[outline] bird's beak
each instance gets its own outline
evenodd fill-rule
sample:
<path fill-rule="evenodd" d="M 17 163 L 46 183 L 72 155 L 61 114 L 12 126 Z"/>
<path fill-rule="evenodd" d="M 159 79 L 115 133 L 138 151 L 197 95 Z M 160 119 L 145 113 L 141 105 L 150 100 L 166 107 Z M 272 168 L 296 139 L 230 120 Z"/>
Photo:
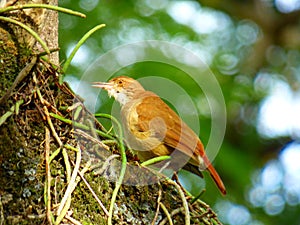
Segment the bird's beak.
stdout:
<path fill-rule="evenodd" d="M 91 84 L 92 87 L 100 88 L 106 90 L 111 90 L 113 87 L 113 83 L 107 82 L 92 82 L 92 86 Z"/>

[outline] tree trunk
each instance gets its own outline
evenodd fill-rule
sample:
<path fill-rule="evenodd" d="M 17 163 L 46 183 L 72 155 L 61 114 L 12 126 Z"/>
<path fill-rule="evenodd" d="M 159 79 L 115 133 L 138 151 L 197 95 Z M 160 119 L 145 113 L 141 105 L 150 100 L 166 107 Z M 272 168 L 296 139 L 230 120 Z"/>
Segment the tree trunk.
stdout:
<path fill-rule="evenodd" d="M 36 55 L 45 51 L 31 34 L 19 25 L 0 19 L 0 112 L 1 117 L 0 132 L 0 214 L 0 224 L 42 224 L 45 219 L 45 205 L 43 202 L 43 191 L 45 180 L 45 167 L 43 151 L 44 130 L 44 123 L 40 110 L 33 92 L 35 88 L 33 86 L 33 76 L 38 77 L 38 73 L 45 70 L 43 65 Z M 53 49 L 58 47 L 58 12 L 40 8 L 31 8 L 29 9 L 9 11 L 0 14 L 0 16 L 8 19 L 12 19 L 29 27 L 39 35 L 46 43 L 49 49 Z M 16 6 L 33 3 L 40 3 L 57 5 L 57 0 L 43 1 L 23 1 L 7 1 L 2 7 Z M 58 53 L 56 52 L 48 56 L 51 62 L 58 65 Z M 50 79 L 49 74 L 44 73 L 43 75 Z"/>
<path fill-rule="evenodd" d="M 57 51 L 46 58 L 40 56 L 45 50 L 29 33 L 18 25 L 0 19 L 0 60 L 1 64 L 0 73 L 1 78 L 0 99 L 0 205 L 0 224 L 60 224 L 61 222 L 71 224 L 107 224 L 109 216 L 106 209 L 110 209 L 111 199 L 117 183 L 109 181 L 108 176 L 118 177 L 120 165 L 115 165 L 112 153 L 119 154 L 118 141 L 115 136 L 104 133 L 103 128 L 85 108 L 81 101 L 69 90 L 65 84 L 59 84 L 59 72 L 54 65 L 59 65 Z M 163 178 L 161 181 L 147 186 L 130 186 L 122 185 L 119 191 L 113 208 L 112 222 L 116 224 L 160 224 L 168 223 L 166 217 L 168 211 L 173 224 L 200 224 L 219 224 L 217 217 L 208 205 L 200 201 L 192 203 L 183 196 L 181 190 L 177 184 Z M 34 9 L 18 10 L 0 13 L 1 17 L 13 19 L 27 25 L 39 35 L 46 43 L 50 50 L 58 47 L 58 25 L 57 12 L 46 9 L 36 8 Z M 92 174 L 92 168 L 88 166 L 91 162 L 100 166 L 101 175 L 96 176 Z M 10 1 L 5 5 L 32 3 L 29 1 Z M 125 179 L 136 179 L 130 176 L 130 167 L 127 167 Z M 38 3 L 57 5 L 56 0 Z M 92 188 L 104 206 L 93 197 Z M 148 170 L 144 169 L 140 177 L 146 176 Z M 82 181 L 85 176 L 86 182 Z M 96 125 L 91 126 L 91 122 Z"/>

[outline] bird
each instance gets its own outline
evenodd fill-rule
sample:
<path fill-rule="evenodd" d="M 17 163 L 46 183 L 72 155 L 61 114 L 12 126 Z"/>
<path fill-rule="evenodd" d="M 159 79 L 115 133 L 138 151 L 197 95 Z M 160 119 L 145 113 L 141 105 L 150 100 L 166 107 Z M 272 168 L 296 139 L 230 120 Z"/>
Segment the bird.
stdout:
<path fill-rule="evenodd" d="M 145 90 L 143 86 L 136 80 L 127 76 L 118 76 L 106 82 L 92 82 L 92 87 L 100 88 L 107 91 L 109 96 L 114 98 L 121 106 L 121 114 L 122 122 L 126 144 L 136 151 L 138 157 L 142 162 L 152 158 L 160 156 L 171 156 L 175 151 L 180 154 L 174 164 L 182 162 L 183 156 L 189 157 L 183 168 L 203 178 L 202 171 L 207 170 L 222 194 L 226 196 L 226 189 L 224 183 L 208 158 L 203 145 L 200 139 L 195 133 L 159 96 L 152 92 Z"/>

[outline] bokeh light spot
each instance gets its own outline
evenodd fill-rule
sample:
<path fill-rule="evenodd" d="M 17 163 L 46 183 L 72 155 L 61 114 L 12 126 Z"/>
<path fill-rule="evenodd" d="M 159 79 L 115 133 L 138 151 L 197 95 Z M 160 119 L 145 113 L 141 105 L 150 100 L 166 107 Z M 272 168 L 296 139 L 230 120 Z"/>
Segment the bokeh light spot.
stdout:
<path fill-rule="evenodd" d="M 80 0 L 79 2 L 79 6 L 83 9 L 87 11 L 91 11 L 98 5 L 99 1 L 100 0 Z"/>
<path fill-rule="evenodd" d="M 259 29 L 257 25 L 253 22 L 249 20 L 242 20 L 244 21 L 240 21 L 237 27 L 237 38 L 242 45 L 248 45 L 252 44 L 256 42 L 259 35 Z"/>
<path fill-rule="evenodd" d="M 272 81 L 272 85 L 270 85 L 270 95 L 263 100 L 261 105 L 258 116 L 258 122 L 257 127 L 258 131 L 262 136 L 271 138 L 273 137 L 291 135 L 296 137 L 299 136 L 298 132 L 300 129 L 300 94 L 293 92 L 288 84 L 282 80 L 278 79 Z"/>
<path fill-rule="evenodd" d="M 281 165 L 278 161 L 275 160 L 268 163 L 267 163 L 261 174 L 262 184 L 263 185 L 265 190 L 269 192 L 275 191 L 275 190 L 279 188 L 281 183 L 282 183 L 282 179 L 283 177 Z"/>
<path fill-rule="evenodd" d="M 298 10 L 300 7 L 300 1 L 298 0 L 275 0 L 275 5 L 279 11 L 285 13 L 289 13 L 293 11 Z"/>
<path fill-rule="evenodd" d="M 216 65 L 223 74 L 228 75 L 232 75 L 236 73 L 237 73 L 238 69 L 238 65 L 239 61 L 235 54 L 228 53 L 223 53 L 216 57 Z"/>
<path fill-rule="evenodd" d="M 277 194 L 273 194 L 275 195 L 271 195 L 267 198 L 265 208 L 264 208 L 267 214 L 272 215 L 276 215 L 282 212 L 284 208 L 285 203 L 283 197 Z"/>

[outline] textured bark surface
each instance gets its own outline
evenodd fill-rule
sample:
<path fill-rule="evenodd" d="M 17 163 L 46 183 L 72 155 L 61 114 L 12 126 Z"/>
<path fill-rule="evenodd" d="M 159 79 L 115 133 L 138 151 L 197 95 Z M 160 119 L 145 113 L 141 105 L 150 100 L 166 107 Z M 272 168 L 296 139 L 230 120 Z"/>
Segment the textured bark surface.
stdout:
<path fill-rule="evenodd" d="M 44 139 L 44 122 L 38 107 L 35 104 L 32 91 L 34 90 L 30 81 L 37 75 L 37 71 L 46 71 L 43 64 L 41 64 L 35 55 L 44 52 L 35 39 L 28 32 L 18 25 L 0 20 L 0 114 L 2 119 L 8 115 L 4 123 L 0 125 L 0 184 L 0 224 L 42 224 L 45 219 L 43 215 L 45 208 L 43 201 L 43 187 L 45 179 L 43 150 L 41 144 Z M 36 32 L 47 44 L 50 49 L 58 47 L 58 38 L 57 34 L 58 26 L 58 19 L 57 12 L 37 8 L 35 9 L 18 10 L 2 13 L 0 16 L 13 19 L 26 25 Z M 53 4 L 57 4 L 57 0 L 45 1 L 23 1 L 7 1 L 6 6 L 36 3 Z M 54 53 L 49 57 L 54 64 L 58 64 L 58 53 Z M 18 107 L 19 101 L 23 101 L 22 105 Z"/>

